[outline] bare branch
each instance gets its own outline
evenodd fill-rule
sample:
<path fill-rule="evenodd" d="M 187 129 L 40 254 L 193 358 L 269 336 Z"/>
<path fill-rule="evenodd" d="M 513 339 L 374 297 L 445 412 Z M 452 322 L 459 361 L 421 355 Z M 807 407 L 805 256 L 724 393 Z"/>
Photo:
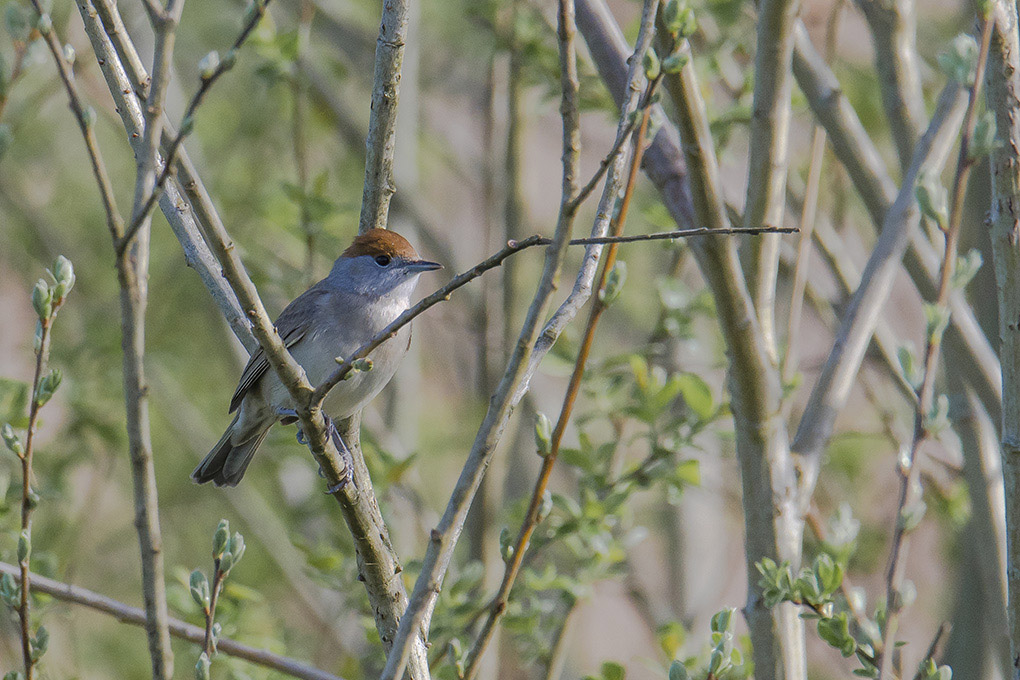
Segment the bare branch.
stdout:
<path fill-rule="evenodd" d="M 1012 673 L 1012 680 L 1020 680 L 1020 329 L 1016 322 L 1020 315 L 1020 252 L 1017 248 L 1016 235 L 1020 206 L 1020 150 L 1016 143 L 1020 136 L 1020 44 L 1016 3 L 1004 0 L 995 0 L 991 5 L 995 25 L 990 48 L 987 77 L 987 106 L 996 116 L 997 139 L 1004 142 L 991 151 L 990 164 L 992 187 L 990 223 L 995 266 L 999 308 L 1000 353 L 1003 381 L 1001 447 L 1006 511 L 1006 569 L 1008 588 Z"/>
<path fill-rule="evenodd" d="M 122 603 L 90 590 L 58 581 L 33 573 L 31 578 L 36 589 L 59 600 L 74 603 L 111 616 L 122 622 L 142 627 L 146 626 L 145 610 Z M 299 661 L 240 643 L 228 638 L 220 637 L 217 642 L 217 650 L 223 653 L 302 680 L 341 680 L 343 679 Z M 170 617 L 169 629 L 172 636 L 200 645 L 204 642 L 205 631 L 200 627 Z M 18 581 L 21 577 L 17 566 L 0 561 L 0 573 L 9 574 Z"/>
<path fill-rule="evenodd" d="M 908 243 L 910 231 L 917 229 L 920 217 L 913 191 L 922 173 L 936 171 L 942 166 L 958 131 L 966 100 L 965 95 L 955 83 L 950 83 L 943 92 L 931 124 L 919 143 L 902 189 L 885 219 L 881 233 L 862 276 L 862 282 L 855 293 L 845 314 L 832 349 L 809 398 L 799 425 L 793 448 L 801 457 L 801 488 L 805 491 L 802 503 L 806 500 L 817 478 L 822 450 L 831 436 L 835 418 L 844 405 L 892 285 Z"/>
<path fill-rule="evenodd" d="M 143 363 L 144 347 L 145 276 L 147 268 L 147 248 L 137 248 L 138 252 L 118 254 L 117 265 L 121 291 L 124 378 L 128 436 L 136 503 L 136 521 L 142 558 L 143 593 L 145 599 L 149 647 L 154 680 L 162 680 L 172 675 L 172 655 L 170 651 L 166 599 L 158 519 L 158 508 L 152 458 Z M 64 55 L 62 46 L 52 27 L 45 33 L 46 42 L 55 61 L 73 113 L 83 134 L 95 177 L 99 186 L 110 232 L 115 244 L 124 232 L 123 224 L 115 202 L 112 187 L 93 130 L 94 114 L 88 116 L 76 88 L 72 71 Z M 32 1 L 38 15 L 43 16 L 38 0 Z"/>
<path fill-rule="evenodd" d="M 874 224 L 881 227 L 897 195 L 897 187 L 886 169 L 879 153 L 843 92 L 838 81 L 811 43 L 801 22 L 797 28 L 796 43 L 793 66 L 795 76 L 818 120 L 825 128 L 836 156 L 845 167 Z M 956 353 L 977 378 L 973 383 L 986 409 L 997 417 L 1002 392 L 1001 379 L 997 356 L 976 319 L 973 310 L 962 294 L 955 292 L 950 299 L 952 319 L 947 338 L 951 348 L 959 347 L 961 351 Z M 905 257 L 905 266 L 922 297 L 931 298 L 936 294 L 933 281 L 937 276 L 940 259 L 929 241 L 916 229 L 909 236 L 910 244 Z"/>
<path fill-rule="evenodd" d="M 801 539 L 793 501 L 794 479 L 781 413 L 781 385 L 758 326 L 756 314 L 738 262 L 735 244 L 729 240 L 711 240 L 692 243 L 697 263 L 714 296 L 731 363 L 729 372 L 744 495 L 748 568 L 753 575 L 753 563 L 765 556 L 799 563 Z M 645 153 L 645 170 L 658 188 L 669 211 L 679 225 L 698 223 L 717 229 L 728 225 L 718 180 L 718 171 L 703 105 L 690 62 L 677 78 L 668 76 L 664 83 L 678 110 L 679 140 L 676 129 L 664 124 Z M 759 678 L 803 678 L 803 627 L 793 606 L 768 611 L 758 595 L 757 578 L 749 578 L 748 618 L 756 652 L 755 665 Z M 579 25 L 602 78 L 618 101 L 623 91 L 620 73 L 627 56 L 621 34 L 606 5 L 596 0 L 578 0 Z M 683 159 L 692 167 L 688 176 Z M 672 53 L 669 45 L 662 52 Z"/>
<path fill-rule="evenodd" d="M 906 171 L 910 163 L 914 146 L 928 124 L 919 70 L 916 43 L 915 0 L 856 0 L 870 27 L 875 49 L 875 67 L 879 77 L 883 102 L 902 169 Z"/>
<path fill-rule="evenodd" d="M 408 2 L 414 0 L 388 0 L 382 3 L 382 15 L 376 50 L 370 122 L 366 147 L 366 166 L 359 232 L 363 233 L 373 228 L 386 228 L 391 197 L 395 191 L 393 175 L 393 163 L 395 148 L 396 122 L 400 77 L 404 50 L 408 27 Z"/>
<path fill-rule="evenodd" d="M 142 98 L 147 96 L 148 77 L 128 35 L 115 5 L 109 0 L 84 0 L 77 5 L 90 40 L 126 131 L 128 140 L 136 150 L 140 148 L 143 125 L 141 106 L 133 93 L 138 92 Z M 216 210 L 210 204 L 193 199 L 190 207 L 177 184 L 169 182 L 160 196 L 159 203 L 169 225 L 181 244 L 187 264 L 194 268 L 240 342 L 251 352 L 258 345 L 251 333 L 248 322 L 235 296 L 221 275 L 220 266 L 203 239 L 196 217 L 207 223 L 208 215 Z M 180 169 L 178 173 L 188 187 L 204 190 L 199 180 Z M 190 164 L 182 146 L 178 156 L 190 169 Z M 164 122 L 164 141 L 168 139 Z"/>
<path fill-rule="evenodd" d="M 790 72 L 794 40 L 794 27 L 800 7 L 800 0 L 759 0 L 758 4 L 757 41 L 755 51 L 753 108 L 750 125 L 749 170 L 745 210 L 745 224 L 778 226 L 783 223 L 791 109 L 792 76 Z M 749 280 L 765 342 L 774 362 L 777 356 L 775 320 L 775 300 L 779 258 L 779 236 L 772 235 L 753 242 L 752 274 Z"/>

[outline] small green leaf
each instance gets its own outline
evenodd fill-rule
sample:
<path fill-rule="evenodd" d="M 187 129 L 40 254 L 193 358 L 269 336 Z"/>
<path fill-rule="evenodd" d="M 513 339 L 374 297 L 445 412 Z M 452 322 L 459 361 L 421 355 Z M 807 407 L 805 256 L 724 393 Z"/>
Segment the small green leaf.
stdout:
<path fill-rule="evenodd" d="M 216 71 L 220 64 L 220 60 L 218 52 L 214 50 L 206 54 L 198 63 L 198 68 L 200 76 L 203 80 L 207 80 L 211 78 L 215 75 Z"/>
<path fill-rule="evenodd" d="M 937 60 L 944 73 L 950 78 L 964 87 L 970 87 L 976 75 L 976 68 L 979 51 L 977 43 L 973 37 L 967 34 L 959 34 L 950 44 L 947 49 L 938 55 Z"/>
<path fill-rule="evenodd" d="M 661 64 L 657 54 L 653 47 L 648 47 L 644 55 L 642 62 L 646 78 L 653 80 L 659 76 L 661 69 Z"/>
<path fill-rule="evenodd" d="M 210 667 L 211 663 L 207 654 L 203 650 L 195 666 L 195 676 L 196 680 L 210 680 Z"/>
<path fill-rule="evenodd" d="M 536 416 L 535 431 L 535 441 L 539 454 L 543 457 L 547 456 L 551 451 L 551 444 L 552 426 L 548 417 L 542 412 L 537 412 Z"/>
<path fill-rule="evenodd" d="M 715 405 L 710 386 L 699 376 L 692 373 L 683 373 L 676 376 L 679 384 L 680 393 L 685 402 L 699 419 L 708 420 L 716 411 Z"/>
<path fill-rule="evenodd" d="M 662 60 L 662 71 L 668 74 L 675 74 L 680 73 L 689 62 L 689 55 L 678 52 L 668 56 Z"/>
<path fill-rule="evenodd" d="M 607 661 L 602 664 L 601 673 L 603 680 L 624 680 L 626 674 L 624 667 L 620 664 L 615 662 Z"/>
<path fill-rule="evenodd" d="M 213 542 L 213 548 L 212 555 L 214 559 L 219 559 L 226 549 L 229 539 L 229 521 L 223 518 L 219 523 L 214 533 Z"/>
<path fill-rule="evenodd" d="M 687 670 L 683 663 L 675 659 L 670 666 L 668 674 L 668 680 L 690 680 Z"/>
<path fill-rule="evenodd" d="M 48 284 L 45 280 L 39 279 L 33 289 L 32 296 L 32 303 L 37 315 L 40 320 L 48 320 L 52 313 L 52 294 Z"/>

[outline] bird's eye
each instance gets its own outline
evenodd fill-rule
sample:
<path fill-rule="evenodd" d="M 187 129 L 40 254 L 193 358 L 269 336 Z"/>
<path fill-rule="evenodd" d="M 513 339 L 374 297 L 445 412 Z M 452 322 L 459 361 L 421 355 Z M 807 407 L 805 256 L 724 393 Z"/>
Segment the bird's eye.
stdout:
<path fill-rule="evenodd" d="M 386 255 L 379 255 L 374 258 L 376 263 L 381 267 L 385 267 L 389 265 L 391 261 L 390 256 Z"/>

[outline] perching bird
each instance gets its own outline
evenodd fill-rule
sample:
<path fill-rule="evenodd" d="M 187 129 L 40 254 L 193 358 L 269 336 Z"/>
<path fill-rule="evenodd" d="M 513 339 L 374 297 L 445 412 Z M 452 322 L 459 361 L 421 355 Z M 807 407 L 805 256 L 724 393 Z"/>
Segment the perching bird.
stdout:
<path fill-rule="evenodd" d="M 386 229 L 373 229 L 357 237 L 335 262 L 329 275 L 304 292 L 284 309 L 275 324 L 280 336 L 314 387 L 327 378 L 337 367 L 336 358 L 351 355 L 410 307 L 410 299 L 421 273 L 441 268 L 440 264 L 420 259 L 413 247 L 402 236 Z M 288 424 L 296 420 L 293 401 L 260 347 L 251 355 L 230 403 L 230 412 L 238 412 L 221 439 L 191 474 L 196 483 L 214 482 L 216 486 L 235 486 L 240 481 L 258 448 L 276 422 Z M 410 344 L 409 324 L 371 353 L 372 370 L 355 372 L 328 393 L 322 405 L 324 415 L 333 420 L 348 418 L 366 406 L 391 379 Z M 333 436 L 342 454 L 350 455 L 339 436 Z"/>

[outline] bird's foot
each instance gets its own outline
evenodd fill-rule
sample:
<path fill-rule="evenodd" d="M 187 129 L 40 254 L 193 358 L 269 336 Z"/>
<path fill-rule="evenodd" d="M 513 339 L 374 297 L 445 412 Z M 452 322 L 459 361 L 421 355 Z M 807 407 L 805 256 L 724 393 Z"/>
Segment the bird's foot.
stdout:
<path fill-rule="evenodd" d="M 328 495 L 332 495 L 340 491 L 353 481 L 353 474 L 354 460 L 352 454 L 340 435 L 333 422 L 330 418 L 326 417 L 327 434 L 333 442 L 340 454 L 344 467 L 340 480 L 335 484 L 328 487 L 325 493 Z M 320 467 L 320 474 L 323 472 Z"/>

